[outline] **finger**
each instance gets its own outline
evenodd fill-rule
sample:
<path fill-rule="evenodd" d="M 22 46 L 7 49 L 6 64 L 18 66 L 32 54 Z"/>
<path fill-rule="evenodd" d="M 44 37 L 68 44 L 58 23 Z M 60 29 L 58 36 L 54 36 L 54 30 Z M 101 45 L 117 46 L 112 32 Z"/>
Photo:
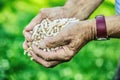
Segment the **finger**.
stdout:
<path fill-rule="evenodd" d="M 73 55 L 73 52 L 69 50 L 66 46 L 62 46 L 64 47 L 55 51 L 46 52 L 40 49 L 36 46 L 33 45 L 32 48 L 33 52 L 44 59 L 48 61 L 58 60 L 61 61 L 66 61 L 70 60 Z"/>
<path fill-rule="evenodd" d="M 22 33 L 24 34 L 26 40 L 28 41 L 32 41 L 31 36 L 32 36 L 30 32 L 26 32 Z"/>
<path fill-rule="evenodd" d="M 41 21 L 45 16 L 41 13 L 39 13 L 35 18 L 31 20 L 31 22 L 27 25 L 25 29 L 26 31 L 30 31 L 33 30 L 33 29 L 37 24 L 41 22 Z"/>
<path fill-rule="evenodd" d="M 69 44 L 70 40 L 67 36 L 66 38 L 62 33 L 59 33 L 59 34 L 53 37 L 45 38 L 47 39 L 41 40 L 41 42 L 39 44 L 40 48 L 45 48 L 50 47 L 48 48 L 53 48 L 61 46 L 68 44 Z"/>
<path fill-rule="evenodd" d="M 24 50 L 27 50 L 29 46 L 28 45 L 26 39 L 23 43 L 23 46 Z"/>
<path fill-rule="evenodd" d="M 30 53 L 32 57 L 33 60 L 39 64 L 40 64 L 48 68 L 51 67 L 53 67 L 62 62 L 60 61 L 46 61 L 36 55 L 35 53 L 31 51 Z"/>

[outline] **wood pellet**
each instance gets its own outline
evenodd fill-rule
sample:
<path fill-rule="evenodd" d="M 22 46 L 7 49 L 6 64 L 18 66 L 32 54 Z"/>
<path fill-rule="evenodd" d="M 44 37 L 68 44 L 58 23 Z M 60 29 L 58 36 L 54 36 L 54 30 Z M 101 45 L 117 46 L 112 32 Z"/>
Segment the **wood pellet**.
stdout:
<path fill-rule="evenodd" d="M 32 31 L 29 32 L 33 35 L 32 36 L 33 41 L 32 42 L 28 42 L 29 47 L 30 46 L 26 51 L 25 49 L 25 53 L 28 52 L 29 52 L 33 49 L 31 48 L 32 44 L 36 45 L 39 49 L 40 48 L 39 44 L 41 40 L 42 40 L 49 37 L 56 36 L 59 32 L 61 30 L 67 25 L 72 22 L 80 21 L 78 19 L 72 18 L 62 18 L 64 19 L 59 19 L 53 20 L 45 19 L 40 23 L 35 26 Z M 58 49 L 62 47 L 60 45 L 59 47 L 53 48 L 47 48 L 42 50 L 48 52 L 50 51 L 53 51 Z"/>

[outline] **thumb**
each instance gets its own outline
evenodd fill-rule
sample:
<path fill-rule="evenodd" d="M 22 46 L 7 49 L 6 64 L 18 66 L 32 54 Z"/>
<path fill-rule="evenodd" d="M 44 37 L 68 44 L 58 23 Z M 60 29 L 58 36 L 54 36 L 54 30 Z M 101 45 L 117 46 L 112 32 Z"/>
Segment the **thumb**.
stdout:
<path fill-rule="evenodd" d="M 65 45 L 70 43 L 70 39 L 69 38 L 64 36 L 65 35 L 59 34 L 53 37 L 50 37 L 43 40 L 39 43 L 39 47 L 42 48 L 48 48 L 46 47 L 50 48 L 53 48 Z"/>
<path fill-rule="evenodd" d="M 33 29 L 37 24 L 41 22 L 44 17 L 40 12 L 38 15 L 34 17 L 26 27 L 25 29 L 26 31 L 30 31 L 33 30 Z"/>

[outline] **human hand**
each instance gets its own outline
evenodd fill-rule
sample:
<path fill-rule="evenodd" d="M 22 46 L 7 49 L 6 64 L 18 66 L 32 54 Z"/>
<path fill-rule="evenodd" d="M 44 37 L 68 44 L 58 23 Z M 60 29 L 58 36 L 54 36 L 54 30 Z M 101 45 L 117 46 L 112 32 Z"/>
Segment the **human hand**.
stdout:
<path fill-rule="evenodd" d="M 62 29 L 55 37 L 47 38 L 42 41 L 41 40 L 40 47 L 42 48 L 46 48 L 46 47 L 50 48 L 54 48 L 57 47 L 62 46 L 62 47 L 54 51 L 46 52 L 45 52 L 41 49 L 38 48 L 34 45 L 32 45 L 32 51 L 30 53 L 34 60 L 35 61 L 39 63 L 40 64 L 41 64 L 46 67 L 51 67 L 56 66 L 56 65 L 61 63 L 64 62 L 71 60 L 74 55 L 86 44 L 93 39 L 94 39 L 95 33 L 95 20 L 89 20 L 91 21 L 87 21 L 75 22 L 71 23 Z"/>
<path fill-rule="evenodd" d="M 68 11 L 67 10 L 65 7 L 54 7 L 56 8 L 52 8 L 42 9 L 41 11 L 28 25 L 24 30 L 23 33 L 25 37 L 26 40 L 24 41 L 23 46 L 24 49 L 27 50 L 29 46 L 28 45 L 27 41 L 32 41 L 31 36 L 32 34 L 29 32 L 32 31 L 35 26 L 43 20 L 43 19 L 48 18 L 53 20 L 59 18 L 69 18 L 73 16 L 72 14 L 71 16 L 72 13 Z M 42 62 L 44 62 L 43 60 Z"/>
<path fill-rule="evenodd" d="M 73 16 L 71 12 L 70 12 L 64 7 L 57 7 L 53 8 L 48 8 L 42 9 L 38 15 L 34 18 L 33 19 L 26 27 L 23 31 L 23 33 L 25 37 L 28 41 L 32 41 L 31 40 L 30 36 L 31 37 L 30 31 L 33 30 L 34 27 L 44 19 L 47 18 L 51 20 L 59 19 L 64 18 L 69 18 Z"/>
<path fill-rule="evenodd" d="M 23 48 L 26 50 L 28 49 L 27 41 L 32 41 L 31 36 L 32 34 L 29 32 L 32 31 L 35 26 L 43 20 L 43 19 L 48 18 L 53 20 L 59 18 L 69 18 L 73 16 L 72 13 L 67 10 L 66 7 L 56 7 L 54 8 L 50 8 L 42 9 L 38 15 L 34 18 L 32 20 L 26 27 L 23 31 L 23 33 L 25 37 L 26 40 L 25 40 L 23 44 Z"/>
<path fill-rule="evenodd" d="M 100 5 L 103 0 L 98 0 L 93 2 L 89 2 L 89 0 L 82 0 L 84 1 L 80 0 L 81 1 L 77 0 L 68 0 L 64 6 L 62 7 L 58 7 L 52 8 L 42 9 L 40 12 L 30 23 L 24 30 L 23 33 L 27 40 L 31 40 L 30 36 L 31 36 L 30 32 L 34 27 L 35 25 L 41 22 L 41 20 L 43 20 L 45 18 L 53 19 L 62 18 L 71 18 L 75 17 L 73 18 L 79 18 L 77 19 L 83 20 L 89 17 L 90 14 Z M 23 44 L 23 46 L 27 46 L 24 44 Z M 25 48 L 26 49 L 28 47 L 25 47 Z M 27 42 L 23 42 L 25 43 Z M 89 4 L 86 4 L 87 3 Z M 84 4 L 86 5 L 83 5 Z"/>

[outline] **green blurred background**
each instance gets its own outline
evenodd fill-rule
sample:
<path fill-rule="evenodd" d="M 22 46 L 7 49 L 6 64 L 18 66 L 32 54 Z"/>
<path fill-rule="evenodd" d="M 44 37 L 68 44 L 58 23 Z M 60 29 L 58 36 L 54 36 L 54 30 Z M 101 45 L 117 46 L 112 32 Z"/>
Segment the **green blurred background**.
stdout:
<path fill-rule="evenodd" d="M 97 41 L 93 41 L 88 44 L 83 48 L 81 50 L 70 62 L 61 64 L 53 68 L 48 69 L 32 61 L 31 62 L 29 57 L 23 55 L 24 50 L 23 52 L 22 44 L 24 40 L 24 38 L 22 34 L 22 32 L 24 28 L 30 21 L 39 11 L 42 8 L 60 6 L 65 5 L 63 4 L 67 1 L 65 0 L 0 0 L 0 56 L 0 80 L 112 80 L 113 77 L 117 68 L 117 64 L 119 59 L 120 48 L 119 50 L 120 44 L 120 40 L 116 39 L 112 39 L 108 41 L 100 41 L 102 42 Z M 106 16 L 115 15 L 114 0 L 105 0 L 105 1 L 90 17 L 90 18 L 94 18 L 95 16 L 99 14 L 103 14 Z"/>

